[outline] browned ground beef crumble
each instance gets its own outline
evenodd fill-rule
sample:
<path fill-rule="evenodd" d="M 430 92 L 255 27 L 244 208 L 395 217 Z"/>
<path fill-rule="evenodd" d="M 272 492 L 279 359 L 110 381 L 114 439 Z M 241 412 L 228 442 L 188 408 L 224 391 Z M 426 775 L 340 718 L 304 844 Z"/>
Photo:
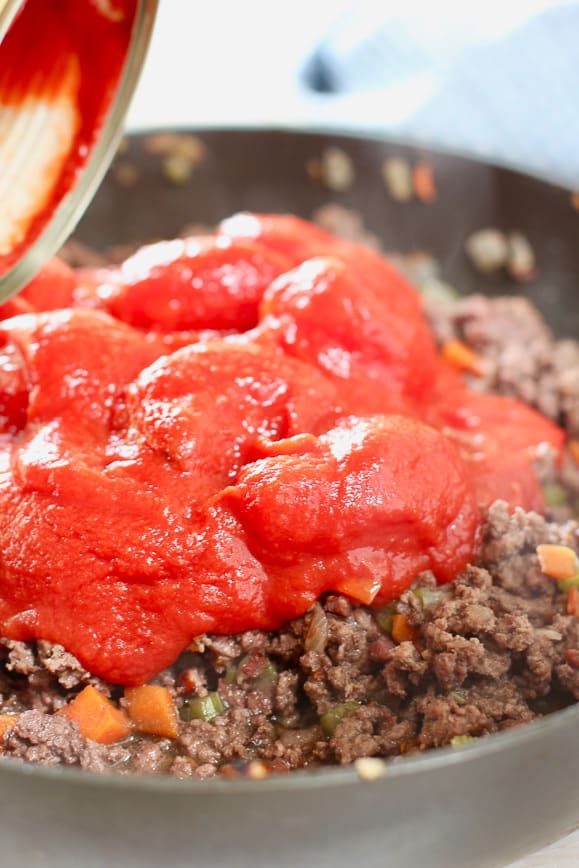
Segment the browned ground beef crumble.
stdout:
<path fill-rule="evenodd" d="M 558 471 L 547 453 L 537 467 L 544 484 L 565 489 L 565 502 L 550 507 L 546 519 L 518 509 L 512 516 L 500 501 L 487 510 L 479 562 L 469 568 L 451 585 L 438 588 L 431 573 L 418 576 L 414 588 L 404 593 L 394 607 L 416 628 L 416 641 L 396 644 L 388 633 L 392 607 L 375 612 L 337 595 L 327 595 L 305 615 L 273 633 L 251 631 L 231 637 L 204 635 L 173 665 L 154 680 L 170 689 L 181 716 L 176 741 L 135 735 L 121 744 L 104 746 L 81 737 L 77 724 L 55 713 L 89 682 L 123 705 L 122 690 L 88 674 L 71 654 L 50 642 L 25 643 L 1 640 L 0 681 L 1 711 L 19 715 L 2 740 L 3 755 L 45 765 L 70 765 L 97 772 L 171 774 L 180 778 L 247 775 L 254 777 L 324 764 L 348 764 L 361 757 L 391 757 L 446 745 L 461 735 L 476 737 L 508 729 L 579 699 L 579 618 L 566 614 L 566 595 L 540 570 L 535 548 L 542 543 L 561 543 L 579 551 L 579 526 L 574 519 L 579 492 L 579 468 L 569 455 Z M 536 310 L 525 299 L 473 296 L 460 299 L 430 298 L 425 305 L 439 341 L 459 336 L 476 350 L 483 363 L 483 376 L 469 380 L 471 387 L 519 397 L 566 427 L 570 437 L 579 438 L 579 344 L 569 340 L 556 341 Z M 332 206 L 318 217 L 332 231 L 358 238 L 365 231 L 356 217 Z M 210 720 L 190 719 L 190 699 L 218 691 L 224 710 Z M 95 264 L 95 254 L 76 245 L 68 248 L 69 259 L 78 264 Z"/>

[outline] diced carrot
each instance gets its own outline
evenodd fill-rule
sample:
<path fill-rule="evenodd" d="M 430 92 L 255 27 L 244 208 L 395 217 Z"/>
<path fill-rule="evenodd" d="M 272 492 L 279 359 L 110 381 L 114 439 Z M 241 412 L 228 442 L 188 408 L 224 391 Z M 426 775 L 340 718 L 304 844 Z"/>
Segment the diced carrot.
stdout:
<path fill-rule="evenodd" d="M 160 737 L 176 738 L 178 734 L 178 719 L 172 696 L 167 688 L 157 685 L 145 685 L 138 687 L 125 689 L 125 698 L 127 702 L 129 715 L 135 727 L 139 732 Z"/>
<path fill-rule="evenodd" d="M 16 723 L 17 717 L 16 715 L 8 714 L 0 714 L 0 741 L 4 736 L 7 731 Z"/>
<path fill-rule="evenodd" d="M 102 744 L 109 744 L 122 740 L 130 734 L 131 724 L 124 712 L 116 707 L 111 701 L 92 686 L 88 685 L 66 706 L 60 711 L 67 719 L 76 721 L 83 736 Z"/>
<path fill-rule="evenodd" d="M 572 439 L 567 442 L 567 447 L 570 455 L 574 462 L 579 465 L 579 440 Z"/>
<path fill-rule="evenodd" d="M 392 639 L 398 644 L 404 641 L 408 641 L 415 642 L 418 636 L 418 630 L 410 624 L 407 618 L 404 614 L 396 613 L 392 615 L 392 632 L 391 630 Z"/>
<path fill-rule="evenodd" d="M 349 577 L 340 580 L 336 585 L 336 590 L 340 593 L 344 594 L 365 605 L 371 605 L 381 587 L 380 581 L 373 578 Z"/>
<path fill-rule="evenodd" d="M 444 359 L 456 369 L 474 374 L 479 377 L 482 372 L 480 359 L 476 353 L 466 344 L 462 341 L 457 339 L 450 339 L 443 344 L 441 352 Z"/>
<path fill-rule="evenodd" d="M 418 199 L 426 204 L 432 203 L 436 199 L 437 194 L 432 165 L 425 161 L 418 161 L 413 170 L 413 181 L 414 191 Z"/>
<path fill-rule="evenodd" d="M 579 651 L 576 649 L 569 649 L 565 651 L 565 657 L 566 661 L 571 667 L 575 669 L 579 669 Z"/>
<path fill-rule="evenodd" d="M 573 585 L 569 590 L 567 598 L 566 607 L 567 614 L 579 617 L 579 587 Z"/>
<path fill-rule="evenodd" d="M 537 551 L 542 572 L 554 579 L 561 580 L 574 578 L 579 573 L 579 563 L 575 552 L 571 547 L 560 545 L 545 544 L 537 546 Z"/>

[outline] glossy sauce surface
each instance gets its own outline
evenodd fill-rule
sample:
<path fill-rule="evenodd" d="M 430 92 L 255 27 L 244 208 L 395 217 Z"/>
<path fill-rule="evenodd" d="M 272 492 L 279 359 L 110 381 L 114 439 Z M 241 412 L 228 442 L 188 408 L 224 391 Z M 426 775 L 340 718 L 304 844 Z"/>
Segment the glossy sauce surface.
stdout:
<path fill-rule="evenodd" d="M 2 308 L 0 396 L 0 634 L 19 639 L 44 638 L 64 645 L 91 671 L 111 681 L 138 685 L 166 666 L 200 633 L 271 629 L 304 612 L 325 590 L 344 591 L 363 603 L 377 605 L 397 597 L 422 570 L 432 570 L 440 583 L 450 581 L 476 556 L 482 509 L 498 498 L 540 512 L 545 504 L 532 465 L 539 448 L 562 449 L 562 430 L 516 400 L 468 392 L 460 375 L 440 358 L 416 292 L 386 259 L 290 216 L 239 215 L 223 223 L 213 237 L 164 243 L 143 249 L 120 267 L 76 274 L 54 260 L 23 293 Z"/>

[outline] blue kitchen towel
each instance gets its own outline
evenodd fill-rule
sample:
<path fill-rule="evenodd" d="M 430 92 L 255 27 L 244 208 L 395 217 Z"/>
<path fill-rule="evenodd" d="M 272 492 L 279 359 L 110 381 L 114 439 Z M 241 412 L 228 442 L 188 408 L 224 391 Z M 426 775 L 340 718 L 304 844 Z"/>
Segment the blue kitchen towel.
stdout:
<path fill-rule="evenodd" d="M 547 0 L 507 0 L 479 5 L 440 1 L 436 3 L 414 2 L 394 4 L 361 1 L 344 13 L 317 46 L 305 68 L 306 86 L 324 96 L 337 122 L 396 135 L 403 138 L 517 166 L 555 180 L 573 189 L 579 189 L 579 3 Z"/>

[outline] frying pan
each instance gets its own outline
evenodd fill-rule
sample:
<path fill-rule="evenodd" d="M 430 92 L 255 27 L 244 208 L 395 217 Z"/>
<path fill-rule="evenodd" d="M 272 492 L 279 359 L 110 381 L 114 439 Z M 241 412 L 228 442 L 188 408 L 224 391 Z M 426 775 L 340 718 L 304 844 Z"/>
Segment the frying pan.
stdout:
<path fill-rule="evenodd" d="M 500 866 L 551 841 L 579 824 L 579 704 L 540 720 L 457 749 L 443 749 L 390 761 L 377 780 L 362 780 L 352 767 L 305 771 L 259 781 L 235 780 L 186 781 L 87 774 L 77 770 L 31 767 L 0 759 L 0 863 L 7 867 L 94 868 L 108 864 L 130 868 L 210 866 L 214 868 L 293 868 L 307 866 L 339 868 L 350 865 L 443 868 Z M 123 158 L 125 184 L 119 184 L 119 165 L 112 169 L 76 232 L 79 239 L 96 247 L 174 235 L 187 223 L 213 223 L 236 210 L 289 211 L 308 217 L 315 208 L 332 200 L 361 211 L 366 225 L 384 240 L 385 249 L 408 251 L 418 248 L 432 252 L 442 264 L 443 277 L 464 292 L 525 293 L 543 312 L 560 335 L 578 334 L 579 213 L 572 208 L 569 192 L 515 171 L 371 138 L 277 130 L 196 130 L 205 147 L 204 157 L 187 182 L 176 185 L 167 182 L 159 155 L 151 153 L 148 136 L 132 136 Z M 463 253 L 464 240 L 472 231 L 489 226 L 524 232 L 535 249 L 539 280 L 516 286 L 502 276 L 483 277 L 475 273 Z M 388 196 L 381 179 L 381 163 L 389 156 L 428 160 L 433 166 L 439 194 L 434 204 L 398 204 Z M 340 147 L 352 159 L 356 179 L 346 191 L 335 194 L 312 180 L 305 167 L 329 145 Z"/>

